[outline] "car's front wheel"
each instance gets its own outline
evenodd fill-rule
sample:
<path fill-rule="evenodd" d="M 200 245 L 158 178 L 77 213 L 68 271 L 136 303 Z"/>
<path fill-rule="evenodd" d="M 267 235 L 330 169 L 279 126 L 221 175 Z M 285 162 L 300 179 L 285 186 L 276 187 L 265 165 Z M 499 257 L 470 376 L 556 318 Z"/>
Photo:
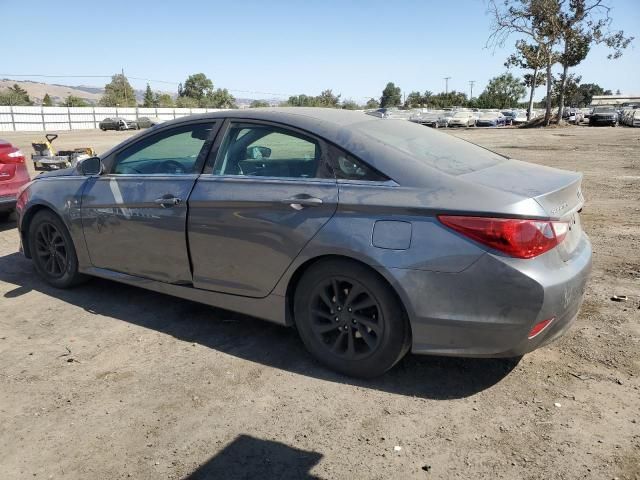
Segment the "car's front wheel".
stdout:
<path fill-rule="evenodd" d="M 86 277 L 78 272 L 78 262 L 74 246 L 71 237 L 62 221 L 52 211 L 44 210 L 37 213 L 30 224 L 28 232 L 28 239 L 31 254 L 36 271 L 47 283 L 58 288 L 67 288 L 82 282 Z"/>
<path fill-rule="evenodd" d="M 401 304 L 387 283 L 376 273 L 358 263 L 345 260 L 329 260 L 312 265 L 299 282 L 294 296 L 294 312 L 297 328 L 306 347 L 318 360 L 334 370 L 352 376 L 368 378 L 383 374 L 399 361 L 409 349 L 410 343 L 409 324 Z"/>

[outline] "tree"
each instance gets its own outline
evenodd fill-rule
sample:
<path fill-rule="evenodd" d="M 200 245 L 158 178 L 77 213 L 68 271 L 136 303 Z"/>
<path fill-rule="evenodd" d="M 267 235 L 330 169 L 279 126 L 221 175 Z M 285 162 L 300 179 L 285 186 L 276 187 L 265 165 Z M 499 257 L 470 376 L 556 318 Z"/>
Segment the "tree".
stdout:
<path fill-rule="evenodd" d="M 389 82 L 386 86 L 382 92 L 382 95 L 380 99 L 380 107 L 385 108 L 392 107 L 396 107 L 402 103 L 401 93 L 401 89 L 395 86 L 394 82 Z"/>
<path fill-rule="evenodd" d="M 174 107 L 174 101 L 171 95 L 164 93 L 156 93 L 154 94 L 153 107 L 168 108 Z"/>
<path fill-rule="evenodd" d="M 404 106 L 407 108 L 413 108 L 420 107 L 424 103 L 424 99 L 420 92 L 416 91 L 413 91 L 406 97 Z"/>
<path fill-rule="evenodd" d="M 235 101 L 235 97 L 229 93 L 228 89 L 222 89 L 218 88 L 218 89 L 212 92 L 208 93 L 204 100 L 200 105 L 201 106 L 212 108 L 237 108 Z"/>
<path fill-rule="evenodd" d="M 441 108 L 457 106 L 464 106 L 468 104 L 468 101 L 465 93 L 453 90 L 449 92 L 442 92 L 435 95 L 431 92 L 427 91 L 423 97 L 425 104 L 432 108 Z"/>
<path fill-rule="evenodd" d="M 254 108 L 269 107 L 270 105 L 269 103 L 263 100 L 253 100 L 250 104 L 249 108 Z"/>
<path fill-rule="evenodd" d="M 69 95 L 61 105 L 67 107 L 84 107 L 89 106 L 89 103 L 83 99 L 79 97 L 71 95 Z"/>
<path fill-rule="evenodd" d="M 48 93 L 45 93 L 45 96 L 43 97 L 42 106 L 53 106 L 53 103 L 51 98 Z"/>
<path fill-rule="evenodd" d="M 15 84 L 11 87 L 9 87 L 0 93 L 0 105 L 21 106 L 28 106 L 33 104 L 26 90 L 22 88 L 17 84 Z"/>
<path fill-rule="evenodd" d="M 538 45 L 530 44 L 523 40 L 516 41 L 516 53 L 510 55 L 504 65 L 508 68 L 512 66 L 528 70 L 534 70 L 529 74 L 525 74 L 524 79 L 525 86 L 529 87 L 530 91 L 527 113 L 527 120 L 530 120 L 533 108 L 534 96 L 536 87 L 543 85 L 546 80 L 546 75 L 539 72 L 545 66 L 541 48 Z"/>
<path fill-rule="evenodd" d="M 505 108 L 515 106 L 518 102 L 525 94 L 526 90 L 522 82 L 510 73 L 505 73 L 490 80 L 485 89 L 478 98 L 478 105 L 485 108 Z"/>
<path fill-rule="evenodd" d="M 493 43 L 494 46 L 503 45 L 505 41 L 510 35 L 515 34 L 528 38 L 538 50 L 542 62 L 546 70 L 547 98 L 545 113 L 545 124 L 549 124 L 551 116 L 552 67 L 557 61 L 557 53 L 553 50 L 561 35 L 559 24 L 561 5 L 565 0 L 490 0 L 488 10 L 492 18 L 491 32 L 487 43 Z"/>
<path fill-rule="evenodd" d="M 609 59 L 618 58 L 622 55 L 622 51 L 629 46 L 634 37 L 625 37 L 624 31 L 610 32 L 609 28 L 612 23 L 612 19 L 609 15 L 610 7 L 605 4 L 603 0 L 571 0 L 567 3 L 561 2 L 562 7 L 559 16 L 560 41 L 563 45 L 558 59 L 564 69 L 560 78 L 558 107 L 558 123 L 562 119 L 569 68 L 579 64 L 587 57 L 592 43 L 603 44 L 614 51 L 608 55 Z"/>
<path fill-rule="evenodd" d="M 611 92 L 605 90 L 600 86 L 596 84 L 579 84 L 577 92 L 575 98 L 572 99 L 572 103 L 579 107 L 586 107 L 590 105 L 592 101 L 593 95 L 602 95 L 611 94 Z"/>
<path fill-rule="evenodd" d="M 187 96 L 178 96 L 175 103 L 175 106 L 181 108 L 197 108 L 201 106 L 197 99 L 192 98 Z"/>
<path fill-rule="evenodd" d="M 288 100 L 281 105 L 285 106 L 308 107 L 341 108 L 339 103 L 341 95 L 335 95 L 330 88 L 321 92 L 321 94 L 317 96 L 310 96 L 303 94 L 290 96 Z"/>
<path fill-rule="evenodd" d="M 147 82 L 145 93 L 143 98 L 143 102 L 142 106 L 147 108 L 155 106 L 154 105 L 154 100 L 155 98 L 150 86 Z"/>
<path fill-rule="evenodd" d="M 101 106 L 114 107 L 118 106 L 125 107 L 135 107 L 137 104 L 134 91 L 124 74 L 116 74 L 112 76 L 111 82 L 105 85 L 105 92 L 99 102 Z"/>
<path fill-rule="evenodd" d="M 184 87 L 180 86 L 178 90 L 178 97 L 181 98 L 187 97 L 195 100 L 199 106 L 206 106 L 206 97 L 213 95 L 214 91 L 214 83 L 203 73 L 198 73 L 189 76 L 184 83 Z"/>
<path fill-rule="evenodd" d="M 315 98 L 315 102 L 318 107 L 332 108 L 336 108 L 339 106 L 340 96 L 342 95 L 334 95 L 331 89 L 323 90 L 320 95 Z"/>
<path fill-rule="evenodd" d="M 349 99 L 348 100 L 344 100 L 342 103 L 342 109 L 349 110 L 361 110 L 359 109 L 363 108 L 354 101 Z"/>
<path fill-rule="evenodd" d="M 372 98 L 371 98 L 366 102 L 365 107 L 367 109 L 376 109 L 380 107 L 380 105 L 379 103 L 376 99 Z"/>

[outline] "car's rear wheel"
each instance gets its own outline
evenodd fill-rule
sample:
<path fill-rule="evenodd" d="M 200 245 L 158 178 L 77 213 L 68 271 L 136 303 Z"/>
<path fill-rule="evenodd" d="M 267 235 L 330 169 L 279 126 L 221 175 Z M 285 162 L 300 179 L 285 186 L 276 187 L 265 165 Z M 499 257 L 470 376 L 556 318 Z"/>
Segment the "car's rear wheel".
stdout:
<path fill-rule="evenodd" d="M 294 312 L 297 328 L 306 347 L 318 360 L 333 369 L 348 375 L 367 378 L 383 374 L 399 361 L 408 350 L 410 343 L 409 324 L 401 304 L 387 283 L 376 273 L 358 263 L 344 260 L 328 260 L 311 266 L 301 279 L 295 291 Z"/>
<path fill-rule="evenodd" d="M 29 226 L 29 245 L 31 254 L 36 271 L 47 283 L 58 288 L 67 288 L 82 282 L 86 277 L 78 272 L 78 261 L 72 240 L 64 224 L 54 213 L 44 209 L 36 214 Z"/>

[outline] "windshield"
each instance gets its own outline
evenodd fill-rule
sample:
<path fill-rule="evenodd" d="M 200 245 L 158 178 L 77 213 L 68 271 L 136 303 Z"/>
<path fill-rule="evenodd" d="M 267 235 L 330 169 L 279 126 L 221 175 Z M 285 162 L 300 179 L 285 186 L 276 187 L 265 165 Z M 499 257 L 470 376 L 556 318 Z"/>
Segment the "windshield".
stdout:
<path fill-rule="evenodd" d="M 366 136 L 384 143 L 391 147 L 408 154 L 427 166 L 434 168 L 451 175 L 459 175 L 490 167 L 506 160 L 504 157 L 466 141 L 443 134 L 413 123 L 400 121 L 368 121 L 353 124 L 354 130 Z"/>
<path fill-rule="evenodd" d="M 615 109 L 612 107 L 597 107 L 594 109 L 594 113 L 611 113 L 615 112 Z"/>
<path fill-rule="evenodd" d="M 493 119 L 497 118 L 498 115 L 496 113 L 492 112 L 486 112 L 480 114 L 480 118 L 485 119 Z"/>
<path fill-rule="evenodd" d="M 453 115 L 453 118 L 466 118 L 469 116 L 468 112 L 458 112 Z"/>

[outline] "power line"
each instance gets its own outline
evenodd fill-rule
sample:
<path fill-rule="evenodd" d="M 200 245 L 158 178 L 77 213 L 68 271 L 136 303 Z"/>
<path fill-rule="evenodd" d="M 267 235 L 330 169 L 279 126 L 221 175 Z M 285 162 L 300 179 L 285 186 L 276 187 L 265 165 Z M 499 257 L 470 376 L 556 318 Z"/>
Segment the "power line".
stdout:
<path fill-rule="evenodd" d="M 0 73 L 0 76 L 7 77 L 25 77 L 48 78 L 111 78 L 113 75 L 60 75 L 38 74 L 16 74 Z M 270 92 L 234 89 L 227 89 L 228 91 L 233 92 L 250 94 L 267 95 L 282 97 L 286 97 L 299 95 L 300 94 Z M 141 77 L 127 76 L 128 79 L 143 81 L 150 83 L 157 83 L 177 86 L 180 82 L 145 78 Z M 374 94 L 366 96 L 361 96 L 355 97 L 366 99 L 375 98 Z"/>

